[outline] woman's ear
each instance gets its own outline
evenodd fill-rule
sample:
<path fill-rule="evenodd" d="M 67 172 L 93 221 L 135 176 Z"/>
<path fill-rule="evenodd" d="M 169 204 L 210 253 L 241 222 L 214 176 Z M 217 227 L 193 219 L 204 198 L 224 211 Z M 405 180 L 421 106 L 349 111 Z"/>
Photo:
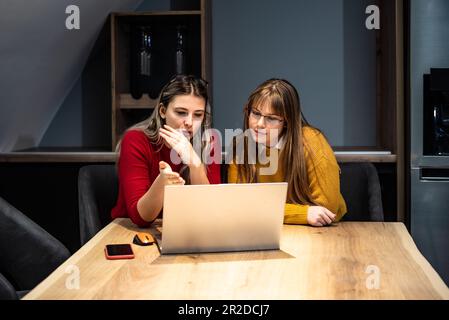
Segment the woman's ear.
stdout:
<path fill-rule="evenodd" d="M 159 114 L 162 119 L 165 119 L 166 117 L 166 109 L 163 105 L 162 102 L 159 106 Z"/>

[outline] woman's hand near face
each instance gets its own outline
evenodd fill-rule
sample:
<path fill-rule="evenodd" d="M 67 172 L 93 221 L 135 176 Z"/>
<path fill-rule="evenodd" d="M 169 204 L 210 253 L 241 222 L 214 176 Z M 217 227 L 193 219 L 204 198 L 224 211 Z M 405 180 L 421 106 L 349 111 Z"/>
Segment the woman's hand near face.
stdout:
<path fill-rule="evenodd" d="M 168 125 L 164 125 L 164 128 L 161 128 L 159 132 L 161 136 L 167 144 L 177 152 L 184 164 L 191 166 L 199 166 L 202 164 L 200 159 L 194 150 L 188 138 L 183 134 L 179 131 L 174 129 Z"/>
<path fill-rule="evenodd" d="M 194 150 L 189 139 L 185 135 L 169 126 L 165 124 L 164 128 L 160 128 L 160 136 L 177 152 L 184 164 L 188 166 L 190 170 L 190 184 L 209 184 L 209 182 L 206 171 L 206 168 L 202 162 L 201 159 Z"/>
<path fill-rule="evenodd" d="M 307 213 L 307 220 L 309 224 L 316 227 L 320 227 L 324 226 L 329 225 L 334 221 L 335 221 L 336 215 L 324 207 L 318 206 L 310 206 Z"/>
<path fill-rule="evenodd" d="M 161 181 L 163 185 L 183 185 L 185 184 L 185 180 L 181 177 L 180 177 L 179 173 L 175 172 L 172 171 L 170 165 L 163 161 L 159 161 L 159 172 L 160 170 L 159 178 Z"/>

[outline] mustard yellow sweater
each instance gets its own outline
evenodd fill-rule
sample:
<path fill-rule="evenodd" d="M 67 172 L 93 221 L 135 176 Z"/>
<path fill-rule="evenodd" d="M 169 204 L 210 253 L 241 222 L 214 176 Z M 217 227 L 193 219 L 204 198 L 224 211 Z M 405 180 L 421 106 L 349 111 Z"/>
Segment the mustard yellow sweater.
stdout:
<path fill-rule="evenodd" d="M 307 168 L 309 184 L 313 199 L 317 204 L 326 208 L 337 215 L 336 221 L 338 221 L 343 217 L 347 210 L 345 202 L 340 192 L 340 170 L 335 157 L 333 151 L 322 134 L 318 131 L 309 127 L 303 127 L 303 138 L 305 147 L 305 156 Z M 309 206 L 305 205 L 291 204 L 287 203 L 285 206 L 284 223 L 289 224 L 307 224 L 307 214 Z M 272 175 L 259 175 L 257 180 L 261 183 L 284 182 L 283 168 L 280 162 L 276 173 Z M 237 183 L 237 165 L 233 163 L 229 165 L 228 174 L 228 183 Z M 260 164 L 256 164 L 257 172 L 259 172 Z M 311 151 L 307 151 L 309 147 Z"/>

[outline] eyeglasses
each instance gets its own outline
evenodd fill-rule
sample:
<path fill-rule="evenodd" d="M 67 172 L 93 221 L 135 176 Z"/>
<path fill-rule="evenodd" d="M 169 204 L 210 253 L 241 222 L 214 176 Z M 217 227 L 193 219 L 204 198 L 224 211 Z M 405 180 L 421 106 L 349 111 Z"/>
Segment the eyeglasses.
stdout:
<path fill-rule="evenodd" d="M 254 120 L 259 121 L 263 116 L 266 125 L 267 125 L 271 127 L 275 127 L 281 125 L 284 121 L 284 120 L 271 116 L 264 115 L 258 111 L 253 109 L 251 109 L 250 114 L 250 118 L 251 116 Z"/>

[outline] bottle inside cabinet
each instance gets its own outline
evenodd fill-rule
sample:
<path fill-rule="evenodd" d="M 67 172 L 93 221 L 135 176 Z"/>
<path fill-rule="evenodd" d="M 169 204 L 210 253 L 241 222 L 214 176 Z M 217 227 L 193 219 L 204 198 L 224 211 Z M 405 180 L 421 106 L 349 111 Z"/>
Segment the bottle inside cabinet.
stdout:
<path fill-rule="evenodd" d="M 152 38 L 151 27 L 145 27 L 141 26 L 133 28 L 133 41 L 131 41 L 131 55 L 130 69 L 131 73 L 130 82 L 130 93 L 134 99 L 140 99 L 148 87 L 150 87 L 150 83 L 152 74 Z"/>
<path fill-rule="evenodd" d="M 201 67 L 201 41 L 199 29 L 200 28 L 198 19 L 194 16 L 190 17 L 169 17 L 164 21 L 153 21 L 151 24 L 147 23 L 136 23 L 131 26 L 129 35 L 130 39 L 129 66 L 129 92 L 134 99 L 141 99 L 143 95 L 148 95 L 150 99 L 156 100 L 164 84 L 168 82 L 170 78 L 177 74 L 193 74 L 198 76 L 202 76 Z M 151 20 L 157 20 L 153 16 Z"/>
<path fill-rule="evenodd" d="M 186 60 L 185 39 L 185 26 L 179 25 L 176 28 L 176 53 L 175 58 L 176 74 L 185 74 L 186 72 Z"/>
<path fill-rule="evenodd" d="M 206 57 L 202 50 L 202 16 L 200 12 L 193 11 L 185 13 L 116 13 L 113 20 L 113 82 L 112 86 L 114 91 L 113 100 L 113 145 L 115 145 L 124 130 L 151 113 L 152 109 L 156 107 L 157 99 L 163 86 L 176 74 L 190 74 L 204 78 L 205 70 L 204 66 Z"/>

